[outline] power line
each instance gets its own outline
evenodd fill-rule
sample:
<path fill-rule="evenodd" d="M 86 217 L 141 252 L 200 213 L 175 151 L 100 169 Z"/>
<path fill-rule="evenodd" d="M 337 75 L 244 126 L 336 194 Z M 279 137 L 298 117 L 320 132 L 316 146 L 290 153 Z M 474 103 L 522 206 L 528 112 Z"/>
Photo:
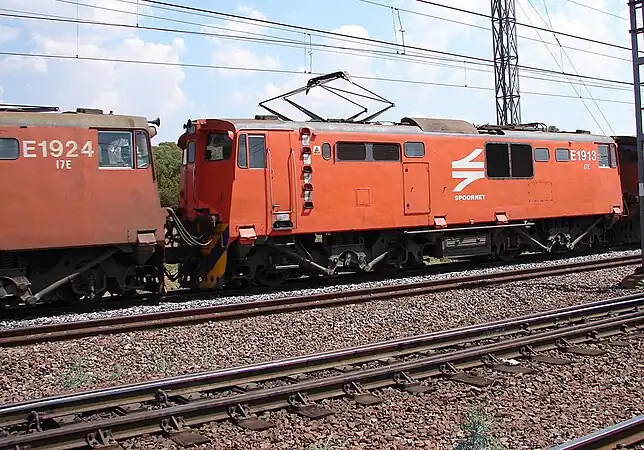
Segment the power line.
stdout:
<path fill-rule="evenodd" d="M 349 37 L 355 40 L 373 43 L 384 44 L 389 46 L 396 47 L 394 43 L 387 41 L 371 38 L 352 36 L 336 32 L 301 26 L 262 19 L 244 17 L 234 14 L 221 12 L 155 0 L 140 0 L 147 3 L 163 5 L 185 10 L 192 11 L 204 12 L 218 16 L 237 18 L 242 18 L 249 21 L 265 24 L 276 25 L 288 28 L 345 38 Z M 471 60 L 488 63 L 493 63 L 493 60 L 469 55 L 465 55 L 457 53 L 406 45 L 406 48 L 416 50 Z M 582 75 L 576 75 L 567 73 L 563 75 L 574 77 L 627 85 L 631 87 L 633 83 L 619 80 L 611 80 Z M 542 69 L 537 67 L 518 65 L 518 68 L 539 72 L 560 75 L 558 71 L 547 69 Z"/>
<path fill-rule="evenodd" d="M 396 7 L 394 9 L 410 14 L 434 19 L 466 26 L 490 32 L 492 28 L 440 16 L 428 14 L 419 11 Z M 561 47 L 580 52 L 628 62 L 632 59 L 609 54 L 571 46 L 564 46 L 559 44 Z M 363 3 L 384 8 L 390 9 L 393 7 L 373 0 L 355 0 Z M 536 38 L 517 34 L 518 38 L 525 40 L 542 43 L 542 40 Z M 556 45 L 555 43 L 547 42 L 552 45 Z"/>
<path fill-rule="evenodd" d="M 75 19 L 68 17 L 36 13 L 29 14 L 39 14 L 43 17 L 11 13 L 0 13 L 0 16 L 15 18 L 61 22 L 98 26 L 104 26 L 164 32 L 188 34 L 251 42 L 295 48 L 302 48 L 302 42 L 288 39 L 277 38 L 273 39 L 269 36 L 256 33 L 251 34 L 262 36 L 262 38 L 252 38 L 248 37 L 179 29 L 155 27 L 140 25 L 122 24 Z M 391 52 L 335 46 L 331 45 L 312 43 L 308 44 L 319 48 L 320 51 L 346 54 L 348 55 L 363 56 L 359 53 L 366 53 L 375 59 L 398 60 L 411 63 L 442 67 L 454 70 L 460 70 L 464 67 L 450 64 L 423 61 L 436 59 L 428 56 L 418 55 L 401 55 Z M 563 80 L 527 75 L 523 74 L 523 78 L 555 83 L 570 83 L 570 80 Z M 74 3 L 74 5 L 78 5 L 128 14 L 137 15 L 136 13 L 84 4 Z M 630 91 L 630 89 L 602 84 L 590 84 L 594 87 L 608 89 Z M 492 74 L 492 70 L 470 68 L 469 70 Z M 174 19 L 145 15 L 153 18 L 173 21 Z M 460 63 L 460 61 L 453 59 L 437 59 Z M 490 64 L 472 63 L 483 66 L 492 67 Z M 68 0 L 57 0 L 66 4 Z M 194 25 L 203 25 L 189 22 Z M 8 9 L 0 8 L 5 11 Z M 21 13 L 24 11 L 15 11 Z"/>
<path fill-rule="evenodd" d="M 595 100 L 590 90 L 583 82 L 581 79 L 581 83 L 586 87 L 586 90 L 608 126 L 614 136 L 615 133 L 614 130 L 600 107 Z M 540 19 L 548 26 L 548 23 L 544 20 L 539 11 L 534 5 L 531 0 L 527 0 L 529 4 L 535 12 Z M 600 129 L 602 133 L 604 133 L 602 128 L 599 124 L 590 110 L 585 103 L 583 99 L 582 102 L 597 125 Z M 573 62 L 564 49 L 562 49 L 563 54 L 565 55 L 576 74 L 578 73 L 576 68 Z M 559 65 L 559 64 L 547 45 L 543 42 L 552 57 L 563 72 L 563 67 Z M 519 6 L 524 13 L 530 22 L 530 19 L 523 8 L 519 2 Z M 543 0 L 545 8 L 547 13 L 547 5 L 546 0 Z M 571 85 L 576 94 L 578 94 L 572 82 Z"/>
<path fill-rule="evenodd" d="M 597 12 L 620 19 L 627 21 L 629 21 L 629 19 L 619 15 L 594 7 L 590 6 L 574 0 L 565 0 L 568 2 L 588 9 Z"/>
<path fill-rule="evenodd" d="M 549 30 L 545 28 L 519 22 L 516 22 L 516 25 L 537 30 L 551 33 L 588 42 L 631 51 L 631 48 L 617 44 L 597 40 L 585 37 L 558 31 Z M 434 6 L 444 8 L 455 11 L 469 14 L 489 19 L 493 19 L 490 15 L 456 7 L 442 4 L 427 0 L 415 0 L 417 1 Z M 151 0 L 142 0 L 146 2 Z"/>
<path fill-rule="evenodd" d="M 321 72 L 310 72 L 305 73 L 300 71 L 290 69 L 276 69 L 256 68 L 233 66 L 227 66 L 204 64 L 171 62 L 167 61 L 148 61 L 118 58 L 92 57 L 46 54 L 19 52 L 9 52 L 1 51 L 0 55 L 51 59 L 70 60 L 119 63 L 173 67 L 200 68 L 236 71 L 255 72 L 281 74 L 308 75 L 325 75 Z M 411 80 L 396 78 L 353 75 L 350 78 L 394 83 L 440 87 L 445 87 L 489 91 L 494 91 L 494 88 L 482 86 L 474 86 L 449 83 L 433 82 L 417 80 Z M 570 99 L 576 99 L 581 97 L 561 94 L 523 91 L 522 94 Z M 596 99 L 596 101 L 602 102 L 628 105 L 632 106 L 633 102 L 610 99 Z"/>
<path fill-rule="evenodd" d="M 582 103 L 585 108 L 599 129 L 602 134 L 605 134 L 604 130 L 597 120 L 595 116 L 590 109 L 584 100 L 582 99 Z M 550 49 L 544 42 L 544 44 L 548 52 L 554 60 L 557 65 L 563 73 L 563 67 L 559 63 Z M 528 19 L 530 21 L 531 21 L 525 10 L 523 8 L 520 2 L 516 2 L 521 10 Z M 581 95 L 577 91 L 572 83 L 570 83 L 575 93 L 581 99 Z M 529 4 L 538 12 L 530 0 L 528 0 Z M 541 39 L 541 34 L 537 30 L 537 34 Z"/>

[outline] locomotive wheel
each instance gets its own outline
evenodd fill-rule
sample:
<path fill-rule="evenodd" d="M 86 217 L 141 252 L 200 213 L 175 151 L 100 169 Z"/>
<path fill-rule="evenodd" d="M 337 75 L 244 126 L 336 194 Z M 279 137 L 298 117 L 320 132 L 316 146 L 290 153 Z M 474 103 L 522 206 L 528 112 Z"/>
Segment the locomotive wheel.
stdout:
<path fill-rule="evenodd" d="M 61 300 L 69 304 L 76 305 L 86 305 L 99 302 L 108 290 L 108 283 L 104 280 L 105 274 L 101 267 L 97 266 L 80 275 L 76 278 L 58 289 L 56 293 Z M 93 292 L 84 294 L 79 291 L 78 287 L 84 288 L 83 283 L 85 283 L 90 275 L 96 282 Z M 77 263 L 75 269 L 80 268 L 88 262 L 84 260 Z"/>
<path fill-rule="evenodd" d="M 265 265 L 260 265 L 256 267 L 255 276 L 255 280 L 258 284 L 269 287 L 273 288 L 278 287 L 284 283 L 289 277 L 291 272 L 290 270 L 276 270 L 272 267 L 268 267 Z"/>

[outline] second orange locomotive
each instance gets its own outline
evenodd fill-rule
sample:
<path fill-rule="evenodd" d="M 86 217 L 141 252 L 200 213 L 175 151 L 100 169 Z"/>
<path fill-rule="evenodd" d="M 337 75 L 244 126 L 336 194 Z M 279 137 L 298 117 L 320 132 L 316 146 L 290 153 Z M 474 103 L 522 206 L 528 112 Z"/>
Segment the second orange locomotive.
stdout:
<path fill-rule="evenodd" d="M 363 271 L 405 268 L 421 264 L 424 257 L 510 256 L 525 251 L 574 251 L 606 243 L 611 227 L 622 215 L 622 196 L 616 146 L 614 139 L 582 132 L 548 132 L 535 126 L 513 129 L 491 126 L 476 127 L 465 121 L 416 118 L 404 118 L 397 124 L 321 121 L 296 122 L 284 117 L 257 117 L 252 120 L 242 119 L 189 121 L 178 143 L 183 151 L 179 216 L 191 232 L 212 237 L 210 241 L 177 259 L 184 285 L 208 288 L 247 280 L 270 286 L 300 274 L 331 274 L 346 270 Z M 328 81 L 320 78 L 311 80 L 309 87 Z"/>

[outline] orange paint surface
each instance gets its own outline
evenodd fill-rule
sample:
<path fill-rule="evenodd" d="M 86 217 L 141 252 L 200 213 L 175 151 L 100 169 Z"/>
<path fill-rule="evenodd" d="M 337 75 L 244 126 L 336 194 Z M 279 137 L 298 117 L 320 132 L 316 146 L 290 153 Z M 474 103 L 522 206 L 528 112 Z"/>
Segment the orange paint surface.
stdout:
<path fill-rule="evenodd" d="M 444 218 L 448 226 L 495 223 L 497 214 L 504 214 L 511 222 L 572 216 L 611 215 L 615 206 L 622 207 L 619 167 L 599 167 L 598 159 L 590 160 L 591 151 L 597 153 L 598 145 L 593 136 L 561 134 L 561 138 L 541 138 L 542 132 L 527 132 L 510 135 L 423 133 L 414 127 L 387 127 L 376 125 L 362 127 L 360 132 L 345 131 L 342 124 L 283 123 L 263 126 L 261 121 L 247 121 L 254 126 L 237 129 L 236 121 L 214 120 L 199 120 L 195 135 L 180 138 L 195 141 L 194 179 L 191 165 L 182 167 L 182 188 L 191 195 L 183 197 L 179 205 L 191 214 L 192 208 L 207 208 L 220 214 L 220 219 L 230 225 L 231 240 L 239 237 L 239 227 L 253 226 L 258 237 L 265 234 L 316 233 L 355 230 L 429 227 L 434 225 L 437 218 Z M 526 179 L 490 179 L 483 175 L 459 190 L 458 186 L 464 180 L 452 172 L 485 172 L 485 142 L 528 144 L 535 148 L 548 148 L 550 157 L 548 162 L 533 161 L 533 177 Z M 348 162 L 336 161 L 335 144 L 339 141 L 397 143 L 401 146 L 401 161 L 370 161 Z M 267 149 L 267 167 L 263 169 L 239 168 L 237 162 L 237 138 L 240 133 L 265 135 Z M 312 128 L 314 134 L 310 142 L 314 209 L 304 209 L 303 186 L 303 158 L 299 127 Z M 204 161 L 206 135 L 212 131 L 233 132 L 233 152 L 227 160 Z M 274 231 L 271 227 L 277 211 L 290 212 L 294 230 Z M 421 158 L 407 158 L 402 150 L 404 142 L 424 142 L 426 154 Z M 569 149 L 571 161 L 555 161 L 556 148 Z M 331 144 L 331 158 L 326 161 L 316 149 L 326 143 Z M 463 168 L 453 164 L 461 159 Z M 605 144 L 610 138 L 602 138 Z"/>
<path fill-rule="evenodd" d="M 0 188 L 3 210 L 0 216 L 0 250 L 39 249 L 135 243 L 139 230 L 155 230 L 158 241 L 163 242 L 165 213 L 161 207 L 152 165 L 148 168 L 115 170 L 99 169 L 99 149 L 96 130 L 81 127 L 59 126 L 0 126 L 0 138 L 13 138 L 18 140 L 20 154 L 16 160 L 0 160 Z M 87 153 L 80 152 L 85 145 L 91 145 L 93 155 Z M 62 143 L 62 152 L 59 152 L 58 142 Z"/>

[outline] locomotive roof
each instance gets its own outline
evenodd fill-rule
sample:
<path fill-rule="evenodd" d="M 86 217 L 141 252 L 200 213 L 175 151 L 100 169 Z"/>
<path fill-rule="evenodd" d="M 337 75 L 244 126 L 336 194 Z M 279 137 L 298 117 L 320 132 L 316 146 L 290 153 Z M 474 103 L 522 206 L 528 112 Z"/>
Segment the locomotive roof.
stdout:
<path fill-rule="evenodd" d="M 77 127 L 128 128 L 148 128 L 148 122 L 145 117 L 107 114 L 68 112 L 58 113 L 26 112 L 0 112 L 0 126 L 14 125 L 15 126 L 48 126 Z"/>
<path fill-rule="evenodd" d="M 463 120 L 423 118 L 404 118 L 401 124 L 380 124 L 337 122 L 306 122 L 275 120 L 255 119 L 223 118 L 217 119 L 231 123 L 237 130 L 246 129 L 279 130 L 294 130 L 305 127 L 315 131 L 358 133 L 367 133 L 417 135 L 451 135 L 461 137 L 480 137 L 485 136 L 492 140 L 520 139 L 525 140 L 547 140 L 583 142 L 615 143 L 610 136 L 583 133 L 503 130 L 501 134 L 497 134 L 480 131 L 472 124 Z"/>

